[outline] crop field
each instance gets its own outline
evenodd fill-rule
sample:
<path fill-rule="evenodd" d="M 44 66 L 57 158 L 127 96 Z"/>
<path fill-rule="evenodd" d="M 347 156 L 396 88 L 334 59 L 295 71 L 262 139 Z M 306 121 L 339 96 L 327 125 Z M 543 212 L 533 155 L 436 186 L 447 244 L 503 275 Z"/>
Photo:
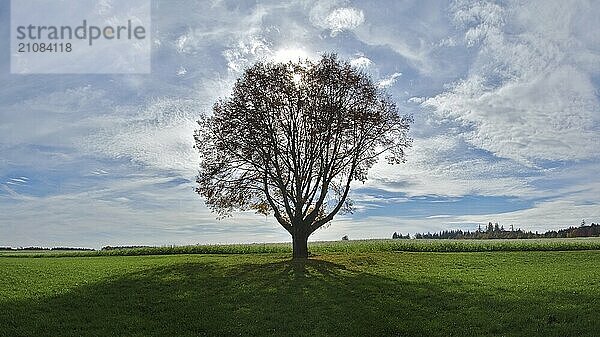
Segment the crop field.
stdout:
<path fill-rule="evenodd" d="M 539 251 L 532 249 L 501 251 L 468 248 L 468 252 L 428 251 L 418 245 L 435 245 L 427 242 L 406 243 L 422 251 L 404 251 L 387 247 L 403 240 L 385 240 L 312 244 L 313 257 L 306 262 L 291 262 L 285 245 L 272 245 L 273 251 L 265 253 L 255 245 L 241 253 L 246 246 L 222 246 L 229 250 L 227 254 L 183 254 L 167 255 L 123 254 L 140 256 L 70 256 L 34 258 L 30 255 L 0 256 L 0 336 L 579 336 L 597 336 L 600 329 L 600 250 L 550 249 Z M 580 244 L 585 249 L 598 240 L 567 240 L 569 245 Z M 490 247 L 510 243 L 479 242 L 462 244 Z M 557 245 L 558 240 L 538 244 Z"/>
<path fill-rule="evenodd" d="M 414 252 L 475 252 L 498 251 L 561 251 L 584 250 L 600 250 L 600 237 L 592 238 L 525 239 L 465 240 L 437 239 L 433 240 L 421 239 L 398 239 L 394 240 L 388 239 L 313 242 L 309 243 L 310 251 L 315 254 L 332 253 L 387 252 L 399 251 Z M 96 251 L 51 250 L 41 251 L 20 250 L 4 251 L 0 250 L 0 256 L 20 256 L 43 257 L 54 256 L 58 257 L 95 256 L 125 256 L 148 255 L 181 254 L 239 254 L 292 253 L 291 245 L 287 243 L 262 243 L 260 244 L 200 245 L 186 246 L 170 246 L 139 248 L 131 248 Z"/>

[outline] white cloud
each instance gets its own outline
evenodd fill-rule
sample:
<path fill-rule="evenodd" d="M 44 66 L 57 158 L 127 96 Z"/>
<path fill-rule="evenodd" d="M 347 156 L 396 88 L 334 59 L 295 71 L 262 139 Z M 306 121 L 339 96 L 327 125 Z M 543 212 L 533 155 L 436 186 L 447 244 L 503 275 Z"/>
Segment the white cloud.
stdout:
<path fill-rule="evenodd" d="M 452 216 L 450 215 L 444 214 L 440 214 L 438 215 L 434 215 L 425 217 L 428 219 L 441 219 L 452 218 Z"/>
<path fill-rule="evenodd" d="M 423 1 L 410 1 L 379 3 L 373 3 L 369 6 L 363 6 L 363 10 L 368 20 L 353 30 L 356 37 L 361 42 L 373 47 L 387 49 L 399 56 L 390 61 L 404 68 L 412 68 L 420 74 L 433 79 L 444 78 L 450 78 L 463 71 L 464 65 L 463 56 L 447 50 L 446 45 L 440 45 L 440 41 L 450 38 L 453 33 L 452 28 L 448 21 L 447 2 L 432 0 Z"/>
<path fill-rule="evenodd" d="M 22 144 L 38 144 L 48 146 L 62 146 L 69 145 L 76 140 L 74 135 L 80 132 L 89 132 L 89 126 L 86 122 L 87 118 L 102 115 L 113 110 L 114 105 L 107 91 L 90 85 L 83 85 L 61 90 L 30 93 L 26 98 L 8 106 L 0 106 L 0 144 L 7 146 L 18 146 Z"/>
<path fill-rule="evenodd" d="M 109 127 L 103 129 L 83 139 L 81 146 L 86 152 L 98 154 L 116 159 L 128 159 L 136 163 L 146 165 L 151 168 L 181 172 L 187 177 L 192 176 L 197 169 L 197 157 L 193 145 L 193 133 L 196 127 L 196 120 L 206 106 L 193 99 L 175 99 L 164 98 L 155 100 L 137 111 L 130 111 L 128 118 L 119 120 L 112 116 L 108 123 Z"/>
<path fill-rule="evenodd" d="M 363 11 L 350 7 L 345 8 L 338 8 L 332 11 L 325 19 L 323 24 L 329 29 L 331 30 L 331 36 L 335 36 L 339 33 L 346 30 L 351 30 L 361 25 L 364 21 L 364 15 Z"/>
<path fill-rule="evenodd" d="M 191 31 L 189 31 L 189 32 L 180 36 L 175 42 L 176 48 L 179 53 L 184 53 L 189 52 L 189 51 L 194 44 L 195 40 Z"/>
<path fill-rule="evenodd" d="M 571 32 L 569 23 L 577 9 L 577 3 L 557 17 L 555 11 L 532 11 L 541 4 L 534 1 L 516 5 L 507 10 L 495 4 L 481 1 L 459 1 L 455 7 L 454 18 L 458 25 L 464 27 L 466 40 L 469 45 L 481 44 L 478 56 L 469 76 L 465 79 L 456 83 L 448 90 L 425 101 L 423 105 L 434 110 L 438 117 L 456 122 L 467 130 L 463 137 L 472 145 L 491 152 L 498 156 L 512 159 L 531 165 L 540 160 L 582 160 L 598 157 L 600 114 L 600 107 L 591 78 L 592 70 L 579 63 L 574 55 L 591 51 L 592 45 L 588 45 Z M 523 11 L 532 12 L 525 18 L 515 14 Z"/>
<path fill-rule="evenodd" d="M 452 6 L 453 12 L 453 19 L 456 24 L 467 27 L 465 34 L 465 40 L 469 46 L 486 39 L 493 39 L 501 34 L 501 29 L 505 22 L 505 9 L 499 5 L 490 1 L 468 0 L 460 0 L 454 2 Z"/>
<path fill-rule="evenodd" d="M 380 188 L 387 191 L 405 193 L 410 196 L 434 195 L 455 197 L 469 195 L 496 196 L 517 196 L 524 198 L 536 196 L 535 189 L 529 185 L 530 178 L 524 177 L 530 172 L 520 165 L 511 161 L 480 157 L 462 141 L 458 138 L 451 135 L 443 135 L 426 138 L 416 138 L 411 148 L 407 150 L 407 162 L 399 165 L 389 165 L 384 160 L 380 160 L 369 173 L 369 179 L 365 186 Z"/>
<path fill-rule="evenodd" d="M 408 99 L 407 101 L 411 103 L 419 104 L 423 103 L 426 99 L 425 97 L 419 97 L 415 96 Z"/>
<path fill-rule="evenodd" d="M 266 242 L 289 241 L 289 234 L 271 218 L 266 219 L 251 212 L 238 213 L 234 217 L 216 221 L 215 215 L 206 208 L 199 197 L 194 197 L 190 184 L 186 183 L 172 186 L 168 185 L 173 178 L 152 176 L 149 169 L 143 174 L 137 174 L 110 181 L 99 181 L 76 192 L 42 197 L 23 197 L 13 192 L 9 203 L 0 203 L 0 246 L 83 246 L 97 248 L 107 245 L 158 245 L 173 244 L 180 245 L 201 243 L 206 244 L 246 242 Z M 0 190 L 5 188 L 0 183 Z"/>
<path fill-rule="evenodd" d="M 187 73 L 187 69 L 185 67 L 181 66 L 180 66 L 177 71 L 177 75 L 179 76 L 183 76 Z"/>
<path fill-rule="evenodd" d="M 455 217 L 453 221 L 457 223 L 485 223 L 490 221 L 504 224 L 505 228 L 508 224 L 515 224 L 515 229 L 518 227 L 527 230 L 544 232 L 550 229 L 562 229 L 571 226 L 577 226 L 583 218 L 591 222 L 600 219 L 600 212 L 597 205 L 589 204 L 581 204 L 569 198 L 562 198 L 562 199 L 538 202 L 531 208 L 510 212 L 493 214 L 475 215 L 466 215 Z"/>
<path fill-rule="evenodd" d="M 304 60 L 310 58 L 310 53 L 304 49 L 300 47 L 282 47 L 274 52 L 271 57 L 273 61 L 278 62 L 282 62 L 284 63 L 292 61 L 293 62 L 297 62 L 300 60 Z"/>
<path fill-rule="evenodd" d="M 227 62 L 228 68 L 233 71 L 238 73 L 250 66 L 256 61 L 265 60 L 272 54 L 267 41 L 261 37 L 253 35 L 248 35 L 240 38 L 236 45 L 224 51 L 223 54 Z"/>
<path fill-rule="evenodd" d="M 365 70 L 369 68 L 373 63 L 369 58 L 362 56 L 355 58 L 350 61 L 350 65 L 361 70 Z"/>
<path fill-rule="evenodd" d="M 402 76 L 402 73 L 398 72 L 394 73 L 388 77 L 380 80 L 377 82 L 377 86 L 380 88 L 387 88 L 392 86 L 395 84 L 398 77 Z"/>

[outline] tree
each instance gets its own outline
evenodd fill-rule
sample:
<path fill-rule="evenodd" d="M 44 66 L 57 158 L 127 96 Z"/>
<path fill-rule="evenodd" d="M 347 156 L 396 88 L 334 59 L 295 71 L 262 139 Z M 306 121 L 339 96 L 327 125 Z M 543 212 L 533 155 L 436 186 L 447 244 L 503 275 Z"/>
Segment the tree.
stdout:
<path fill-rule="evenodd" d="M 325 55 L 318 61 L 304 61 L 284 63 L 259 62 L 247 69 L 237 81 L 230 96 L 215 102 L 211 116 L 202 117 L 195 133 L 195 147 L 200 151 L 200 164 L 196 192 L 203 196 L 207 205 L 221 216 L 229 215 L 233 210 L 253 210 L 261 214 L 273 214 L 278 223 L 291 234 L 293 242 L 293 258 L 304 258 L 308 257 L 307 240 L 313 232 L 331 221 L 337 213 L 352 211 L 352 203 L 348 196 L 352 181 L 366 181 L 368 170 L 383 153 L 390 164 L 404 163 L 405 150 L 412 143 L 407 134 L 412 121 L 410 117 L 399 115 L 397 107 L 390 97 L 379 90 L 369 77 L 333 55 Z"/>

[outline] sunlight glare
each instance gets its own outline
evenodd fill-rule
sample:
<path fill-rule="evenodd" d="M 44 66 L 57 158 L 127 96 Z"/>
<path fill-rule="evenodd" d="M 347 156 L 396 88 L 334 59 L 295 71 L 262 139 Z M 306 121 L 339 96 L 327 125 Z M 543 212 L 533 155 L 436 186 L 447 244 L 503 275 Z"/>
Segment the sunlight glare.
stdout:
<path fill-rule="evenodd" d="M 293 82 L 297 85 L 299 85 L 301 81 L 302 77 L 300 74 L 294 74 L 293 77 Z"/>
<path fill-rule="evenodd" d="M 276 62 L 286 63 L 290 61 L 295 62 L 306 59 L 308 58 L 308 54 L 304 49 L 297 48 L 291 47 L 293 48 L 282 48 L 276 51 L 273 56 L 273 60 Z"/>

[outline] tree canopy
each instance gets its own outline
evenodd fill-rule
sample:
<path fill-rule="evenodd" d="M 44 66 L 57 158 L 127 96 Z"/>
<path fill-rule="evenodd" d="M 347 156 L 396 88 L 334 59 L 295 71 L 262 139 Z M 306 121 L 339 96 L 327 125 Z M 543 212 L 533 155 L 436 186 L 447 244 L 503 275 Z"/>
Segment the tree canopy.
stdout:
<path fill-rule="evenodd" d="M 400 115 L 392 98 L 380 90 L 366 74 L 354 68 L 347 62 L 339 60 L 336 55 L 324 55 L 320 60 L 283 63 L 260 62 L 247 69 L 237 81 L 230 96 L 221 99 L 215 103 L 211 114 L 198 121 L 199 127 L 195 134 L 195 146 L 200 153 L 200 164 L 196 192 L 204 197 L 207 205 L 222 217 L 235 210 L 253 210 L 262 214 L 273 214 L 275 218 L 292 236 L 294 244 L 294 257 L 307 257 L 307 237 L 331 220 L 337 213 L 351 211 L 352 205 L 348 195 L 352 181 L 365 181 L 369 170 L 381 155 L 390 163 L 396 164 L 404 161 L 406 148 L 412 143 L 408 135 L 411 117 Z"/>

